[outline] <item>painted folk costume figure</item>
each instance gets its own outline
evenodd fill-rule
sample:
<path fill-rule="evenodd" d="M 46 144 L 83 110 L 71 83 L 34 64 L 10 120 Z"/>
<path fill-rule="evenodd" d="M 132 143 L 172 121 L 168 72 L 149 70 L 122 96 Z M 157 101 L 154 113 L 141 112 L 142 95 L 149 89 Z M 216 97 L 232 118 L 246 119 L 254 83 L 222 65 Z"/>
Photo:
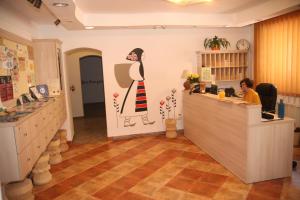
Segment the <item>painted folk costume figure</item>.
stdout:
<path fill-rule="evenodd" d="M 137 123 L 133 121 L 133 117 L 140 116 L 142 121 L 144 125 L 150 125 L 155 123 L 155 121 L 149 121 L 148 116 L 147 98 L 146 93 L 144 81 L 145 80 L 144 75 L 144 70 L 142 61 L 143 51 L 141 48 L 136 48 L 130 52 L 126 59 L 134 62 L 130 67 L 129 71 L 129 75 L 132 80 L 131 84 L 129 87 L 124 99 L 121 109 L 121 116 L 125 117 L 124 123 L 124 127 L 134 126 Z"/>

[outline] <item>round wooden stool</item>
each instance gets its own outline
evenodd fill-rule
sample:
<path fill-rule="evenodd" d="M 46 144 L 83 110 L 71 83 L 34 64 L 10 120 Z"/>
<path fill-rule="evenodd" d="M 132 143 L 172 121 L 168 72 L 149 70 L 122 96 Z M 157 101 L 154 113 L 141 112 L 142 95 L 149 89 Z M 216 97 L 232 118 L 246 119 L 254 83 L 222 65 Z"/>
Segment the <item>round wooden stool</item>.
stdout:
<path fill-rule="evenodd" d="M 16 182 L 8 184 L 5 187 L 5 193 L 8 200 L 34 200 L 34 196 L 32 192 L 33 187 L 31 179 L 25 179 L 24 181 Z"/>
<path fill-rule="evenodd" d="M 36 185 L 42 185 L 48 183 L 52 180 L 52 176 L 50 172 L 49 173 L 50 168 L 49 161 L 50 158 L 49 153 L 45 152 L 45 154 L 44 152 L 40 158 L 39 158 L 32 171 L 33 177 L 33 183 Z"/>
<path fill-rule="evenodd" d="M 56 135 L 58 135 L 60 138 L 60 146 L 61 152 L 66 152 L 69 148 L 68 144 L 67 143 L 67 133 L 65 129 L 62 129 L 58 130 L 58 131 Z"/>
<path fill-rule="evenodd" d="M 49 153 L 50 157 L 49 162 L 51 165 L 60 163 L 62 160 L 62 158 L 60 152 L 61 152 L 60 147 L 60 139 L 53 139 L 49 144 L 47 148 L 47 152 Z"/>

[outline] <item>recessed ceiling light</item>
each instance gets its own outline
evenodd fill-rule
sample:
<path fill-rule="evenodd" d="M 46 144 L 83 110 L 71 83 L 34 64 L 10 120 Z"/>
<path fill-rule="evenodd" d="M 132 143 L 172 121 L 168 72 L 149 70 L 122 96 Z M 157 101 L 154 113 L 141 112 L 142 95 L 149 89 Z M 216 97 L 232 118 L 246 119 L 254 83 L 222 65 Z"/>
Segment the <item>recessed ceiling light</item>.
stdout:
<path fill-rule="evenodd" d="M 96 28 L 93 26 L 85 26 L 85 29 L 90 30 Z"/>
<path fill-rule="evenodd" d="M 59 2 L 61 3 L 56 2 L 52 4 L 53 6 L 58 7 L 65 7 L 69 5 L 68 3 L 63 3 Z"/>

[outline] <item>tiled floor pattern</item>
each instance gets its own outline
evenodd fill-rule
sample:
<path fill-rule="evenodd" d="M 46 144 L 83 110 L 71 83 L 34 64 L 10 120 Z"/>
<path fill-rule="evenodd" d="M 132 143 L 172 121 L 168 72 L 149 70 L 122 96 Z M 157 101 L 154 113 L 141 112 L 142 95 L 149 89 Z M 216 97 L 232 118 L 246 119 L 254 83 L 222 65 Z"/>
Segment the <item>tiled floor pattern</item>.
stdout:
<path fill-rule="evenodd" d="M 182 135 L 176 139 L 167 139 L 162 135 L 158 136 L 154 136 L 140 137 L 126 140 L 102 142 L 90 144 L 73 144 L 68 152 L 63 154 L 64 161 L 59 164 L 51 166 L 51 171 L 53 175 L 53 180 L 49 183 L 43 186 L 34 186 L 34 192 L 37 200 L 50 200 L 54 199 L 61 200 L 111 200 L 115 199 L 130 200 L 149 200 L 153 199 L 172 200 L 207 200 L 211 199 L 218 200 L 244 200 L 242 199 L 253 200 L 300 199 L 300 176 L 299 172 L 294 172 L 292 178 L 279 179 L 252 184 L 244 184 L 236 177 L 193 144 Z"/>
<path fill-rule="evenodd" d="M 105 104 L 103 103 L 92 103 L 88 104 L 84 104 L 84 117 L 79 117 L 73 118 L 74 127 L 75 135 L 74 133 L 73 143 L 79 144 L 94 143 L 100 140 L 106 140 L 107 136 L 106 119 L 105 108 Z"/>

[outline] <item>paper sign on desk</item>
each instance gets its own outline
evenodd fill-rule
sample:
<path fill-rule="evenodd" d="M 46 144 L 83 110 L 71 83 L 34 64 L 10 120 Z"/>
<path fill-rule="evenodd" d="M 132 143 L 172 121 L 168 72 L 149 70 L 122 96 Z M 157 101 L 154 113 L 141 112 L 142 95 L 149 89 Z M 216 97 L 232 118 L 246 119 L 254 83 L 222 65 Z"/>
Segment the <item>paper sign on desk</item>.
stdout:
<path fill-rule="evenodd" d="M 212 81 L 211 71 L 211 67 L 202 67 L 201 70 L 201 81 L 205 82 L 209 82 Z"/>

